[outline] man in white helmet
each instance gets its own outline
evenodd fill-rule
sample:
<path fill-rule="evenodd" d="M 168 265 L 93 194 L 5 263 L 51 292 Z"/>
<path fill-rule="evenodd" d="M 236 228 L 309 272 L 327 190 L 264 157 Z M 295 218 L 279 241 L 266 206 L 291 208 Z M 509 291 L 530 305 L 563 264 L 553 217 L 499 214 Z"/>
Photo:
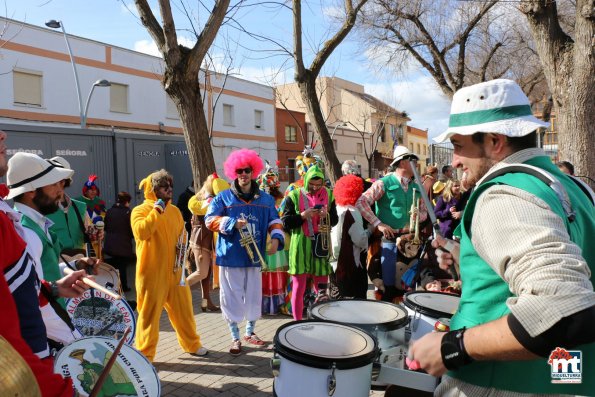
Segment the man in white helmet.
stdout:
<path fill-rule="evenodd" d="M 469 199 L 460 225 L 454 233 L 461 237 L 460 245 L 450 240 L 438 239 L 438 244 L 451 252 L 441 255 L 442 266 L 459 262 L 462 285 L 461 303 L 450 323 L 451 332 L 426 334 L 409 348 L 409 358 L 432 375 L 441 376 L 449 370 L 436 391 L 436 396 L 499 396 L 506 397 L 536 395 L 593 395 L 595 388 L 595 334 L 592 329 L 595 319 L 595 295 L 591 277 L 595 269 L 595 215 L 593 191 L 583 183 L 561 172 L 543 150 L 536 148 L 536 129 L 549 126 L 532 115 L 529 100 L 514 81 L 501 79 L 482 83 L 461 89 L 454 95 L 448 131 L 436 138 L 440 143 L 450 138 L 454 148 L 453 167 L 461 167 L 475 188 Z"/>
<path fill-rule="evenodd" d="M 394 151 L 394 158 L 390 166 L 396 169 L 384 177 L 374 182 L 370 188 L 358 199 L 356 206 L 360 211 L 364 219 L 375 228 L 376 234 L 381 236 L 381 256 L 377 245 L 371 244 L 368 256 L 369 260 L 368 271 L 370 278 L 374 284 L 382 293 L 382 300 L 391 301 L 402 296 L 405 292 L 397 276 L 397 254 L 396 239 L 403 234 L 407 234 L 412 231 L 410 211 L 413 202 L 418 199 L 422 188 L 413 181 L 413 174 L 411 160 L 419 158 L 404 146 L 397 146 Z M 427 211 L 422 201 L 419 210 L 420 222 L 424 222 L 427 217 Z M 371 207 L 375 202 L 376 206 L 375 212 Z M 416 191 L 414 199 L 414 188 Z"/>

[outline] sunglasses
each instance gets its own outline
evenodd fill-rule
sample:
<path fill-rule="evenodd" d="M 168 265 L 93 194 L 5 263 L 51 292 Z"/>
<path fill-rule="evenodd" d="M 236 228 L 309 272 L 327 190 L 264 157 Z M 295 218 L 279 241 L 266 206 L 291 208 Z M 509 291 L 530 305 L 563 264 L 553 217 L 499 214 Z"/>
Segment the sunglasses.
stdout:
<path fill-rule="evenodd" d="M 173 184 L 162 184 L 158 185 L 159 188 L 164 189 L 166 190 L 170 188 L 173 189 Z"/>
<path fill-rule="evenodd" d="M 245 174 L 249 174 L 252 173 L 252 170 L 249 166 L 248 168 L 244 168 L 236 169 L 235 171 L 237 175 Z"/>

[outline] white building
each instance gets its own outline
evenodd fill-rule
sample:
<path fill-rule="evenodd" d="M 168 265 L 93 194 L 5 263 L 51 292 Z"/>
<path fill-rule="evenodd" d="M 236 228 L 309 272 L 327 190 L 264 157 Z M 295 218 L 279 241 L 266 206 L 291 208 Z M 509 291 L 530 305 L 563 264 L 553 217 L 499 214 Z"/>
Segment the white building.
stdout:
<path fill-rule="evenodd" d="M 90 101 L 87 117 L 87 129 L 115 131 L 121 134 L 134 133 L 148 134 L 148 140 L 153 136 L 183 136 L 181 124 L 174 106 L 161 85 L 164 63 L 161 58 L 76 36 L 67 35 L 77 68 L 83 110 L 95 81 L 106 79 L 112 84 L 108 87 L 94 87 Z M 79 103 L 72 65 L 62 31 L 33 25 L 0 17 L 0 26 L 5 26 L 0 42 L 0 115 L 0 123 L 23 124 L 30 126 L 51 126 L 76 129 L 80 127 Z M 223 88 L 223 76 L 209 73 L 198 78 L 207 91 L 205 109 L 208 121 L 212 120 L 213 150 L 217 166 L 221 168 L 225 158 L 232 149 L 246 147 L 257 150 L 263 158 L 274 162 L 277 158 L 275 135 L 275 96 L 272 88 L 229 76 Z"/>

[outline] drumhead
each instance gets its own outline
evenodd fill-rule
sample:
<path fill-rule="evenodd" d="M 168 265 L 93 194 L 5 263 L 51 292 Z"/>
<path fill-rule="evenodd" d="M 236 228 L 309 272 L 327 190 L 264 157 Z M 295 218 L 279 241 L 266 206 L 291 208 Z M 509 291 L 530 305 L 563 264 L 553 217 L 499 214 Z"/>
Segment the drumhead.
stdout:
<path fill-rule="evenodd" d="M 363 367 L 373 362 L 379 353 L 377 339 L 364 330 L 335 322 L 325 322 L 310 320 L 302 320 L 288 323 L 278 329 L 274 338 L 275 350 L 283 357 L 297 363 L 316 368 L 330 369 L 335 362 L 337 369 L 351 369 Z"/>
<path fill-rule="evenodd" d="M 424 291 L 416 291 L 406 293 L 404 303 L 407 307 L 413 310 L 416 310 L 422 314 L 435 318 L 446 317 L 451 318 L 457 309 L 460 301 L 460 297 L 447 293 Z"/>
<path fill-rule="evenodd" d="M 87 337 L 75 341 L 60 350 L 54 360 L 54 372 L 61 374 L 65 377 L 70 377 L 76 390 L 83 396 L 88 396 L 101 372 L 118 344 L 117 340 L 105 337 Z M 139 352 L 124 343 L 109 374 L 109 381 L 113 395 L 135 395 L 160 396 L 161 388 L 159 378 L 153 365 Z"/>
<path fill-rule="evenodd" d="M 377 328 L 382 331 L 391 331 L 405 326 L 408 321 L 408 313 L 404 308 L 398 305 L 387 302 L 368 300 L 339 300 L 320 303 L 314 306 L 311 311 L 311 316 L 315 319 L 326 321 L 334 321 L 345 324 L 352 324 L 366 329 Z"/>

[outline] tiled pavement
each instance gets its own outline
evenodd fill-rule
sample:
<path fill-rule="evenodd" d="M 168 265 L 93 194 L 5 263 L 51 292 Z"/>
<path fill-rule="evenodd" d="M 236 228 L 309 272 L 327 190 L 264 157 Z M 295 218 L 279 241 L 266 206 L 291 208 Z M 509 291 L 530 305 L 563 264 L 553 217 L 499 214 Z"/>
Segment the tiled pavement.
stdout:
<path fill-rule="evenodd" d="M 192 292 L 194 307 L 194 313 L 201 341 L 210 351 L 206 357 L 199 357 L 184 353 L 179 346 L 174 332 L 164 310 L 160 323 L 160 338 L 154 363 L 162 384 L 162 396 L 167 397 L 233 396 L 272 396 L 273 378 L 270 367 L 270 360 L 272 356 L 273 338 L 278 327 L 292 320 L 291 318 L 283 315 L 273 316 L 266 316 L 257 322 L 256 331 L 259 337 L 270 343 L 260 348 L 243 345 L 241 356 L 233 357 L 228 352 L 231 340 L 227 326 L 220 313 L 204 312 L 200 311 L 200 290 L 198 286 Z M 383 392 L 374 391 L 369 395 L 377 397 L 382 396 Z M 127 293 L 128 299 L 134 299 L 134 293 Z M 215 291 L 212 297 L 218 296 Z"/>

